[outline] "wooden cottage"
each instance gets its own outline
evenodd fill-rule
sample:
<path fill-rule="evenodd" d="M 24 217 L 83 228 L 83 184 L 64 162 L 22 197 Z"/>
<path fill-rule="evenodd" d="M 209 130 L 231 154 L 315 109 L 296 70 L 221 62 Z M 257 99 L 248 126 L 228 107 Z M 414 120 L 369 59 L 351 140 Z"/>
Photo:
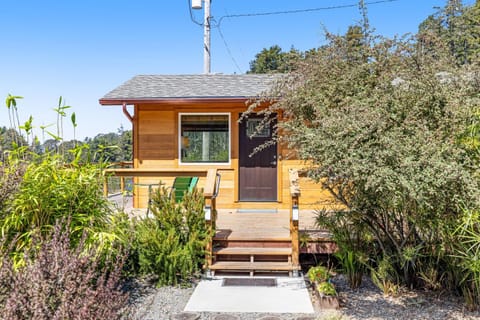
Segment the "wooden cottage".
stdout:
<path fill-rule="evenodd" d="M 314 230 L 312 210 L 319 207 L 319 201 L 328 201 L 329 195 L 317 185 L 304 179 L 299 179 L 295 170 L 303 166 L 299 160 L 286 158 L 291 152 L 276 144 L 252 155 L 253 149 L 271 138 L 273 128 L 265 128 L 259 132 L 255 130 L 262 117 L 252 114 L 239 123 L 240 115 L 247 109 L 249 101 L 270 88 L 275 76 L 250 74 L 240 75 L 206 74 L 201 75 L 142 75 L 134 77 L 100 99 L 100 105 L 121 105 L 124 113 L 131 120 L 133 131 L 133 169 L 111 169 L 111 174 L 135 177 L 134 207 L 147 208 L 148 198 L 148 188 L 142 186 L 157 184 L 160 180 L 169 186 L 176 176 L 196 176 L 200 178 L 197 187 L 203 188 L 206 199 L 206 220 L 216 227 L 217 233 L 209 249 L 212 253 L 207 267 L 211 270 L 227 270 L 255 272 L 266 271 L 283 271 L 294 272 L 299 269 L 299 250 L 315 250 L 316 246 L 299 249 L 298 230 Z M 133 106 L 133 112 L 128 110 L 127 106 Z M 315 239 L 324 240 L 322 234 Z M 216 178 L 218 173 L 220 182 Z"/>

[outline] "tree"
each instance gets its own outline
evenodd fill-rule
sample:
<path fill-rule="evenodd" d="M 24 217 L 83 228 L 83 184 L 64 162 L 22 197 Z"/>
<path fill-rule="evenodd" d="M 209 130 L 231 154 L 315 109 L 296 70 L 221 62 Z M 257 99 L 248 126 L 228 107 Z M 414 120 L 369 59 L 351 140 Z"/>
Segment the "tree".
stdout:
<path fill-rule="evenodd" d="M 17 146 L 27 146 L 27 142 L 23 136 L 16 130 L 12 128 L 0 127 L 0 163 L 4 158 L 6 152 L 13 150 Z"/>
<path fill-rule="evenodd" d="M 316 54 L 322 47 L 318 48 L 314 48 L 304 51 L 299 51 L 293 47 L 287 52 L 283 51 L 281 47 L 277 45 L 274 45 L 269 48 L 265 48 L 260 52 L 255 55 L 255 59 L 250 62 L 250 70 L 246 73 L 254 73 L 258 74 L 271 73 L 287 73 L 295 70 L 301 62 Z M 366 36 L 362 27 L 358 25 L 353 25 L 349 27 L 345 37 L 350 46 L 350 49 L 348 53 L 351 59 L 357 59 L 361 49 L 366 40 Z"/>
<path fill-rule="evenodd" d="M 304 54 L 297 50 L 292 47 L 289 52 L 284 52 L 278 45 L 274 45 L 267 49 L 265 47 L 260 53 L 256 54 L 255 59 L 250 62 L 250 69 L 247 73 L 285 73 L 291 71 L 294 66 L 295 66 L 296 62 L 304 57 Z"/>
<path fill-rule="evenodd" d="M 132 131 L 130 130 L 124 130 L 123 126 L 122 126 L 118 129 L 119 141 L 119 145 L 121 152 L 121 158 L 116 160 L 119 161 L 131 161 L 133 158 L 133 150 L 132 145 L 133 147 Z"/>
<path fill-rule="evenodd" d="M 421 23 L 419 27 L 420 43 L 423 49 L 434 53 L 439 44 L 446 45 L 453 56 L 455 57 L 458 64 L 469 64 L 480 60 L 480 2 L 478 1 L 472 6 L 464 6 L 461 0 L 448 0 L 444 8 L 440 9 L 435 14 L 431 15 Z"/>
<path fill-rule="evenodd" d="M 469 153 L 461 138 L 472 118 L 474 109 L 478 106 L 479 68 L 468 72 L 458 66 L 448 50 L 437 49 L 435 55 L 427 54 L 416 45 L 415 39 L 403 40 L 377 38 L 373 43 L 354 42 L 360 59 L 351 59 L 352 37 L 328 35 L 330 43 L 301 64 L 287 77 L 283 78 L 265 98 L 282 96 L 281 100 L 271 105 L 270 112 L 282 111 L 285 119 L 278 124 L 278 139 L 297 152 L 297 156 L 305 162 L 308 176 L 328 190 L 336 200 L 338 210 L 332 214 L 320 214 L 318 223 L 347 221 L 342 225 L 348 232 L 359 232 L 364 240 L 373 239 L 373 244 L 362 248 L 342 248 L 346 250 L 365 250 L 367 255 L 389 260 L 401 282 L 410 286 L 421 285 L 421 273 L 427 265 L 434 268 L 444 249 L 450 240 L 445 234 L 446 226 L 453 225 L 462 213 L 462 208 L 474 208 L 478 207 L 479 191 L 478 167 Z"/>
<path fill-rule="evenodd" d="M 133 156 L 132 149 L 132 135 L 131 130 L 124 130 L 122 127 L 118 129 L 118 133 L 113 132 L 105 134 L 99 134 L 92 138 L 85 139 L 84 143 L 88 145 L 91 158 L 94 162 L 103 161 L 110 162 L 131 161 Z"/>

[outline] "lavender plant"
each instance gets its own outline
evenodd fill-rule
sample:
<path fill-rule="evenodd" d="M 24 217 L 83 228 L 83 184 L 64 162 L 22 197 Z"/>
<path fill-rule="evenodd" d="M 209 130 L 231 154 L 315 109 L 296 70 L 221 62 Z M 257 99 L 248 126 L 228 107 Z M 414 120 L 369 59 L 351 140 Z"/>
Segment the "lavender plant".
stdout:
<path fill-rule="evenodd" d="M 107 261 L 100 261 L 95 251 L 86 249 L 84 236 L 77 246 L 73 247 L 70 238 L 71 226 L 63 220 L 57 223 L 49 235 L 35 237 L 34 244 L 29 250 L 24 251 L 25 259 L 25 265 L 15 271 L 7 252 L 3 251 L 3 259 L 0 268 L 0 281 L 2 285 L 0 293 L 0 318 L 7 320 L 24 319 L 120 319 L 128 312 L 127 306 L 128 295 L 122 291 L 121 271 L 125 260 L 125 256 L 115 257 L 111 255 Z"/>

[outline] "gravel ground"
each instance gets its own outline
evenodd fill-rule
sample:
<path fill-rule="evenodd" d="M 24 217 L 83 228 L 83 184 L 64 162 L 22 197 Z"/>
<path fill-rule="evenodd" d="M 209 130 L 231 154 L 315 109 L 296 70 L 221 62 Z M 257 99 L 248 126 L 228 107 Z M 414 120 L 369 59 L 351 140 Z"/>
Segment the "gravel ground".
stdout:
<path fill-rule="evenodd" d="M 461 299 L 453 296 L 436 292 L 408 291 L 404 291 L 397 297 L 384 297 L 380 290 L 376 288 L 369 279 L 364 279 L 361 287 L 356 290 L 351 290 L 345 280 L 342 276 L 337 276 L 334 282 L 339 293 L 342 308 L 340 310 L 345 319 L 435 319 L 480 319 L 480 312 L 471 312 L 467 311 Z"/>
<path fill-rule="evenodd" d="M 351 290 L 342 275 L 335 277 L 334 282 L 339 293 L 341 310 L 317 310 L 316 315 L 294 314 L 269 314 L 247 313 L 201 313 L 195 314 L 182 312 L 195 288 L 164 287 L 156 288 L 150 285 L 137 283 L 132 288 L 132 305 L 134 313 L 129 319 L 140 320 L 159 320 L 168 319 L 191 320 L 195 319 L 202 320 L 233 320 L 237 319 L 254 320 L 260 319 L 265 320 L 345 320 L 368 319 L 374 320 L 409 319 L 480 319 L 480 312 L 471 312 L 467 311 L 459 298 L 436 293 L 418 292 L 403 292 L 397 297 L 386 297 L 373 285 L 369 279 L 365 279 L 361 287 L 356 290 Z"/>

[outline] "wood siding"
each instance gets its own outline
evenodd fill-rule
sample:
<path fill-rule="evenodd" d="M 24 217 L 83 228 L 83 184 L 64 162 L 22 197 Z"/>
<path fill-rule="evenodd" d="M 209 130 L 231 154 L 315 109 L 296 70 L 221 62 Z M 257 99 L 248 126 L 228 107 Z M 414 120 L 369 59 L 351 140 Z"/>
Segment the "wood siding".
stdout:
<path fill-rule="evenodd" d="M 290 205 L 289 179 L 288 170 L 292 168 L 302 168 L 302 162 L 291 158 L 294 153 L 280 146 L 278 147 L 277 202 L 238 202 L 239 129 L 238 124 L 238 115 L 246 109 L 245 103 L 236 102 L 226 103 L 197 103 L 190 105 L 185 102 L 176 104 L 141 104 L 135 105 L 135 110 L 133 126 L 134 130 L 134 168 L 160 168 L 164 169 L 179 168 L 195 168 L 202 169 L 211 168 L 212 165 L 183 165 L 179 163 L 178 146 L 178 118 L 179 113 L 197 112 L 202 113 L 230 113 L 231 143 L 231 160 L 229 164 L 221 164 L 215 165 L 221 176 L 220 190 L 217 202 L 218 208 L 273 208 L 288 209 Z M 313 209 L 327 206 L 333 199 L 319 185 L 305 179 L 300 180 L 301 191 L 300 204 L 303 209 Z M 159 178 L 137 178 L 135 182 L 134 195 L 134 207 L 146 207 L 148 198 L 148 184 L 159 184 Z M 166 186 L 171 186 L 174 178 L 170 178 L 162 178 L 162 183 Z M 203 188 L 206 178 L 200 178 L 197 187 Z"/>

